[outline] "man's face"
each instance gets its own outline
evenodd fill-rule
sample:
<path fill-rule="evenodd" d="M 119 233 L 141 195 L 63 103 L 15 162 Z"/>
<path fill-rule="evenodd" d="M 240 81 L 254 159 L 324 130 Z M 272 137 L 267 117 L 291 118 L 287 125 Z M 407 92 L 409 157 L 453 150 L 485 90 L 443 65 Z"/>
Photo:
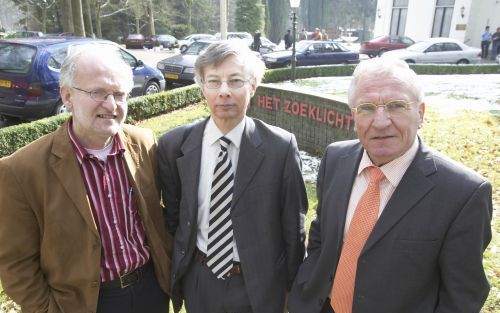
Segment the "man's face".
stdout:
<path fill-rule="evenodd" d="M 242 63 L 235 55 L 227 57 L 219 66 L 207 66 L 204 70 L 204 84 L 202 89 L 210 110 L 212 117 L 219 129 L 228 131 L 235 127 L 244 117 L 251 98 L 254 94 L 256 89 L 256 85 L 253 79 L 248 76 Z M 226 82 L 230 80 L 242 80 L 246 82 L 240 88 L 230 88 Z M 222 81 L 223 83 L 219 88 L 211 89 L 206 86 L 208 81 Z"/>
<path fill-rule="evenodd" d="M 125 119 L 127 112 L 127 105 L 126 101 L 121 102 L 115 100 L 114 96 L 110 95 L 103 101 L 95 101 L 88 93 L 69 87 L 62 87 L 61 92 L 64 103 L 72 113 L 73 117 L 73 131 L 83 146 L 87 148 L 99 149 L 105 146 L 120 129 Z M 92 55 L 88 56 L 82 55 L 77 62 L 74 85 L 72 86 L 86 91 L 93 91 L 102 92 L 106 94 L 127 94 L 129 91 L 124 89 L 125 83 L 119 72 L 105 62 Z"/>
<path fill-rule="evenodd" d="M 399 80 L 392 78 L 371 77 L 360 81 L 354 99 L 353 106 L 355 107 L 362 103 L 370 102 L 379 105 L 384 104 L 392 100 L 403 100 L 411 103 L 409 110 L 403 112 L 398 114 L 390 114 L 385 111 L 383 107 L 378 107 L 372 116 L 365 116 L 353 113 L 358 137 L 373 163 L 378 166 L 385 164 L 397 158 L 405 153 L 412 145 L 418 129 L 422 126 L 425 107 L 424 103 L 418 104 L 416 98 Z"/>

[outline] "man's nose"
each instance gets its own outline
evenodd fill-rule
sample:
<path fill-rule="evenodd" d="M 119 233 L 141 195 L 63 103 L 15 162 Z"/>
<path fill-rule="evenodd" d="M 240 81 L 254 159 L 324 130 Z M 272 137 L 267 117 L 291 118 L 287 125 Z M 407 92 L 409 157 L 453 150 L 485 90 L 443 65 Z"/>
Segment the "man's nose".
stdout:
<path fill-rule="evenodd" d="M 384 109 L 386 108 L 382 106 L 378 106 L 374 114 L 373 118 L 373 122 L 372 124 L 377 127 L 384 127 L 390 125 L 391 121 L 390 114 Z"/>

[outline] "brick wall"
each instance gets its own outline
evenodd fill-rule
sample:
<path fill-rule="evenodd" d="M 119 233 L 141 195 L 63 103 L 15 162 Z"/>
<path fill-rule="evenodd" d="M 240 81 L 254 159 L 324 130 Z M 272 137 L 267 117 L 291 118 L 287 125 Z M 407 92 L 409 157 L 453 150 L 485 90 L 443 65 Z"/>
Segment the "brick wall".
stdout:
<path fill-rule="evenodd" d="M 255 95 L 252 99 L 247 114 L 250 116 L 260 119 L 270 124 L 275 125 L 294 133 L 297 139 L 300 149 L 315 154 L 322 154 L 326 146 L 331 142 L 357 138 L 354 129 L 354 122 L 349 107 L 344 103 L 325 96 L 321 96 L 293 91 L 272 86 L 265 84 L 261 84 L 258 88 Z"/>

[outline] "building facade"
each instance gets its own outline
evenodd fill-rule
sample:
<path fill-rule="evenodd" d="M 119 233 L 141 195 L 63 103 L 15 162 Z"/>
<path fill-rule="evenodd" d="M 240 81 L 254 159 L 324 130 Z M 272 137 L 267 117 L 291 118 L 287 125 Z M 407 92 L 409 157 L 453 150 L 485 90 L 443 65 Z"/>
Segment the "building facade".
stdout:
<path fill-rule="evenodd" d="M 377 5 L 374 32 L 374 36 L 378 36 L 391 34 L 404 35 L 409 37 L 416 41 L 420 41 L 432 37 L 448 37 L 453 38 L 473 47 L 480 47 L 481 36 L 486 26 L 490 26 L 490 31 L 495 32 L 496 28 L 500 26 L 500 0 L 378 0 Z"/>

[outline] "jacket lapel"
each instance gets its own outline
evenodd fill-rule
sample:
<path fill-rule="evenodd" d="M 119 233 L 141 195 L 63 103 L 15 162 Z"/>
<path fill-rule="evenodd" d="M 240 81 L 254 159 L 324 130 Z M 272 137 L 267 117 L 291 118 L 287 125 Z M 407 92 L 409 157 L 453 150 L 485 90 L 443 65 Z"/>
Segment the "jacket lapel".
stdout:
<path fill-rule="evenodd" d="M 417 202 L 427 194 L 430 190 L 434 188 L 434 183 L 426 177 L 437 171 L 432 153 L 420 142 L 420 147 L 414 160 L 409 167 L 386 206 L 366 243 L 362 253 L 368 250 L 378 241 L 410 210 L 414 207 Z"/>
<path fill-rule="evenodd" d="M 234 191 L 232 203 L 232 208 L 236 208 L 236 204 L 246 188 L 257 172 L 257 170 L 263 160 L 264 154 L 260 151 L 258 149 L 262 142 L 260 135 L 257 129 L 256 129 L 254 121 L 250 118 L 246 117 L 245 128 L 242 138 L 239 155 L 238 164 L 235 180 Z"/>
<path fill-rule="evenodd" d="M 193 195 L 189 197 L 181 197 L 187 202 L 187 206 L 190 219 L 197 217 L 198 203 L 198 198 L 197 194 L 199 185 L 199 179 L 201 162 L 202 142 L 205 126 L 208 119 L 195 125 L 191 132 L 185 140 L 181 147 L 182 156 L 176 160 L 181 186 L 183 186 L 183 192 Z"/>
<path fill-rule="evenodd" d="M 96 224 L 93 218 L 89 201 L 85 185 L 83 181 L 81 171 L 67 131 L 67 122 L 55 132 L 52 150 L 49 163 L 53 170 L 61 185 L 61 186 L 74 206 L 80 213 L 93 233 L 98 237 L 99 237 Z"/>

